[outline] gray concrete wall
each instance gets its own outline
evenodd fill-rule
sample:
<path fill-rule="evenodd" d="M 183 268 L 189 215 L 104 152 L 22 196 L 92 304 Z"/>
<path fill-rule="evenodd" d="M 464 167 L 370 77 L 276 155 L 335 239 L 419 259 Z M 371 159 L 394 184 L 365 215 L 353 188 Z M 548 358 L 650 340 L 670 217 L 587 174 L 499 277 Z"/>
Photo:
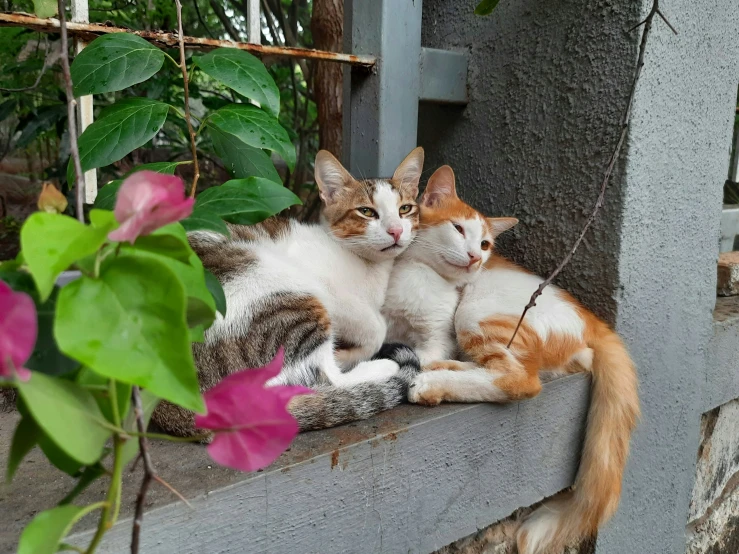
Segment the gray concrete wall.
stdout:
<path fill-rule="evenodd" d="M 675 36 L 657 20 L 646 55 L 646 67 L 635 99 L 632 126 L 601 217 L 559 282 L 601 315 L 614 322 L 628 344 L 639 369 L 644 416 L 633 441 L 621 509 L 599 536 L 597 553 L 650 552 L 684 552 L 687 515 L 699 437 L 700 407 L 715 296 L 716 259 L 722 185 L 726 175 L 739 65 L 739 14 L 735 0 L 688 1 L 672 0 L 661 7 L 681 33 Z M 491 18 L 476 18 L 466 4 L 428 0 L 424 2 L 423 47 L 469 49 L 470 103 L 465 109 L 422 105 L 417 139 L 427 150 L 428 167 L 450 162 L 457 172 L 463 196 L 488 214 L 519 216 L 523 224 L 503 244 L 504 251 L 536 272 L 548 273 L 570 248 L 595 200 L 606 161 L 612 149 L 636 59 L 639 34 L 625 32 L 645 15 L 652 1 L 577 0 L 501 2 Z"/>
<path fill-rule="evenodd" d="M 622 114 L 636 54 L 636 42 L 625 39 L 623 31 L 639 17 L 638 3 L 596 0 L 557 1 L 523 0 L 500 2 L 493 15 L 484 18 L 473 15 L 469 3 L 425 0 L 422 33 L 422 46 L 469 51 L 469 105 L 465 108 L 422 104 L 419 115 L 418 142 L 426 148 L 428 170 L 449 162 L 455 170 L 462 195 L 476 207 L 492 215 L 514 215 L 522 221 L 512 234 L 501 237 L 503 250 L 539 274 L 549 272 L 573 243 L 598 194 L 602 173 L 618 133 L 618 121 Z M 561 282 L 600 314 L 612 319 L 615 308 L 613 293 L 617 287 L 617 271 L 612 259 L 620 244 L 617 231 L 620 219 L 621 182 L 618 171 L 601 218 L 595 225 L 575 260 L 565 271 Z"/>

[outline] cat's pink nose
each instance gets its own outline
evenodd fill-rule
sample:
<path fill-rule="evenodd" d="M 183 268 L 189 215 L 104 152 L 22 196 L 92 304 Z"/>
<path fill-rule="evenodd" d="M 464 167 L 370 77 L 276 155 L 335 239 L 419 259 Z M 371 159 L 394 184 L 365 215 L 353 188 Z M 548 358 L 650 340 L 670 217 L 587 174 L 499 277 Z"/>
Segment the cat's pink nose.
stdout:
<path fill-rule="evenodd" d="M 403 231 L 402 227 L 400 226 L 392 226 L 387 229 L 387 233 L 390 235 L 394 238 L 395 243 L 398 243 L 399 240 L 402 235 Z"/>
<path fill-rule="evenodd" d="M 468 251 L 469 260 L 470 258 L 469 265 L 470 266 L 476 263 L 481 260 L 481 256 L 475 253 L 469 253 Z"/>

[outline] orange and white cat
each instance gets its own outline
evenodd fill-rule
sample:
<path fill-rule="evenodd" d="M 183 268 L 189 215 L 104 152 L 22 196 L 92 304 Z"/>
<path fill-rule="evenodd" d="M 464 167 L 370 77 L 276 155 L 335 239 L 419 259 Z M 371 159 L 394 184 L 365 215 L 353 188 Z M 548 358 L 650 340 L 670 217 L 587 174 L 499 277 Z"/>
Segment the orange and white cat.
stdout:
<path fill-rule="evenodd" d="M 431 406 L 443 402 L 509 402 L 534 397 L 542 390 L 541 379 L 557 373 L 592 372 L 592 392 L 586 435 L 579 470 L 573 488 L 544 503 L 525 520 L 516 534 L 519 554 L 561 553 L 564 546 L 594 533 L 617 509 L 631 434 L 640 413 L 635 368 L 618 334 L 564 291 L 553 285 L 546 288 L 526 317 L 511 346 L 506 348 L 523 309 L 543 280 L 493 252 L 494 237 L 517 223 L 514 218 L 487 218 L 456 197 L 454 171 L 446 165 L 434 173 L 420 202 L 420 228 L 416 240 L 395 265 L 383 311 L 389 323 L 390 338 L 410 342 L 417 350 L 426 370 L 415 378 L 408 393 L 410 401 Z"/>

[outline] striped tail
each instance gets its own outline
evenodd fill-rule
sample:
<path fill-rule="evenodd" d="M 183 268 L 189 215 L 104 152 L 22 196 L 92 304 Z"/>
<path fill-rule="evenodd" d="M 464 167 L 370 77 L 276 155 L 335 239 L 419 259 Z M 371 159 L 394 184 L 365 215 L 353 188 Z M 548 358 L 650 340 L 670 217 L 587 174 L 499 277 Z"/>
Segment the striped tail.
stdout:
<path fill-rule="evenodd" d="M 517 535 L 518 550 L 520 554 L 559 554 L 565 546 L 594 534 L 600 526 L 614 514 L 618 506 L 621 490 L 622 478 L 629 450 L 630 437 L 639 416 L 639 403 L 635 368 L 620 338 L 603 323 L 598 328 L 596 337 L 589 346 L 594 350 L 592 373 L 592 393 L 585 439 L 578 473 L 572 490 L 545 502 L 525 520 Z"/>
<path fill-rule="evenodd" d="M 401 344 L 386 344 L 372 359 L 391 359 L 400 365 L 398 373 L 386 381 L 380 382 L 366 382 L 343 388 L 327 385 L 312 386 L 316 394 L 295 396 L 290 402 L 288 409 L 298 422 L 301 431 L 318 430 L 369 418 L 376 414 L 394 407 L 406 401 L 409 384 L 420 371 L 420 362 L 413 349 Z"/>

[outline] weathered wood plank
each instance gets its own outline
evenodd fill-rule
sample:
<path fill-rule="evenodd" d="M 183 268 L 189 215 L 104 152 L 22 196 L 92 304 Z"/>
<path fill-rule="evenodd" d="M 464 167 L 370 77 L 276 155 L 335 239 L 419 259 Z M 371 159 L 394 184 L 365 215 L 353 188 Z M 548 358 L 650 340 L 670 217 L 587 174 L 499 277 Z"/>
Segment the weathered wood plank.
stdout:
<path fill-rule="evenodd" d="M 191 459 L 183 455 L 182 445 L 158 445 L 155 457 L 164 477 L 178 487 L 177 472 L 189 472 L 186 486 L 178 486 L 192 502 L 194 511 L 172 502 L 146 513 L 141 551 L 149 553 L 250 552 L 283 553 L 430 552 L 570 485 L 576 469 L 589 396 L 589 379 L 579 374 L 549 383 L 537 399 L 510 405 L 459 405 L 428 409 L 408 406 L 361 424 L 300 436 L 289 453 L 262 473 L 250 476 L 231 474 L 217 488 L 212 486 L 213 469 L 204 470 L 203 448 L 190 445 Z M 111 531 L 100 552 L 126 552 L 131 522 L 124 520 Z M 82 545 L 90 537 L 88 532 L 71 541 Z"/>

